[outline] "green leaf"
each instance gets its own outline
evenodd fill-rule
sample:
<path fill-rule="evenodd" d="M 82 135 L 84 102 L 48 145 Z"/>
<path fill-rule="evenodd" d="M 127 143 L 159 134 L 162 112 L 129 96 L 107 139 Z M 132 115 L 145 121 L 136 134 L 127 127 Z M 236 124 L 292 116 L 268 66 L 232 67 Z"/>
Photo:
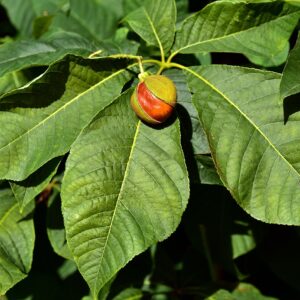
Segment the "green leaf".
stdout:
<path fill-rule="evenodd" d="M 151 45 L 154 45 L 160 48 L 162 53 L 168 52 L 171 47 L 173 43 L 175 31 L 176 12 L 176 8 L 174 0 L 161 0 L 153 1 L 147 0 L 143 2 L 143 6 L 128 15 L 125 20 L 134 31 L 144 40 Z"/>
<path fill-rule="evenodd" d="M 64 258 L 69 260 L 73 260 L 73 257 L 67 244 L 66 239 L 66 235 L 63 220 L 61 209 L 61 203 L 60 194 L 56 189 L 51 196 L 48 202 L 47 219 L 47 234 L 52 247 L 55 253 Z"/>
<path fill-rule="evenodd" d="M 219 290 L 212 295 L 204 299 L 207 300 L 236 300 L 231 294 L 229 291 L 222 289 Z"/>
<path fill-rule="evenodd" d="M 217 292 L 210 296 L 204 299 L 209 300 L 261 300 L 277 300 L 277 298 L 276 298 L 265 296 L 256 288 L 252 285 L 247 283 L 241 283 L 234 289 L 233 293 L 223 289 L 218 290 Z"/>
<path fill-rule="evenodd" d="M 177 14 L 177 22 L 181 22 L 182 21 L 187 17 L 189 10 L 189 1 L 187 0 L 176 0 Z"/>
<path fill-rule="evenodd" d="M 39 38 L 48 31 L 53 20 L 53 16 L 51 15 L 47 15 L 45 16 L 41 16 L 35 19 L 33 25 L 33 34 L 34 38 L 38 39 Z"/>
<path fill-rule="evenodd" d="M 104 6 L 110 11 L 111 11 L 115 14 L 118 19 L 123 17 L 124 16 L 124 12 L 123 5 L 124 0 L 94 0 L 98 3 L 99 3 Z"/>
<path fill-rule="evenodd" d="M 247 253 L 255 248 L 256 246 L 255 240 L 252 234 L 252 232 L 248 232 L 248 234 L 238 233 L 232 234 L 231 236 L 232 250 L 232 254 L 234 259 L 238 257 Z"/>
<path fill-rule="evenodd" d="M 57 271 L 60 278 L 60 279 L 64 280 L 75 273 L 77 271 L 77 267 L 74 261 L 72 260 L 65 260 L 61 267 Z"/>
<path fill-rule="evenodd" d="M 15 0 L 3 0 L 1 3 L 6 9 L 10 20 L 15 27 L 19 32 L 21 36 L 26 37 L 32 36 L 33 30 L 33 25 L 36 17 L 48 16 L 57 12 L 62 6 L 68 2 L 68 0 Z"/>
<path fill-rule="evenodd" d="M 12 23 L 22 36 L 31 36 L 32 32 L 32 27 L 33 21 L 36 16 L 35 12 L 32 8 L 32 1 L 30 0 L 2 0 L 1 4 L 5 7 L 8 14 L 9 18 Z"/>
<path fill-rule="evenodd" d="M 186 135 L 190 136 L 194 154 L 201 154 L 210 153 L 210 151 L 206 135 L 200 122 L 198 116 L 198 114 L 192 102 L 192 96 L 187 84 L 186 75 L 180 70 L 172 69 L 174 70 L 168 70 L 163 74 L 172 79 L 176 86 L 177 92 L 177 100 L 178 104 L 177 109 L 182 118 L 185 125 L 183 129 L 187 131 Z"/>
<path fill-rule="evenodd" d="M 95 299 L 102 286 L 135 256 L 145 250 L 151 245 L 166 238 L 175 230 L 179 223 L 189 195 L 189 187 L 188 178 L 180 142 L 179 121 L 175 122 L 169 126 L 155 129 L 148 126 L 139 121 L 130 107 L 130 96 L 133 90 L 129 90 L 116 101 L 100 113 L 91 125 L 86 128 L 73 145 L 67 161 L 66 170 L 62 185 L 62 208 L 67 235 L 68 244 L 81 273 L 87 282 Z"/>
<path fill-rule="evenodd" d="M 300 159 L 299 152 L 300 128 L 298 124 L 300 120 L 300 114 L 294 114 L 288 123 L 284 126 L 282 108 L 279 99 L 280 74 L 244 68 L 225 66 L 206 66 L 189 70 L 189 83 L 194 95 L 193 101 L 198 111 L 204 129 L 207 134 L 213 157 L 219 174 L 223 182 L 236 200 L 247 212 L 257 219 L 271 223 L 295 225 L 300 225 L 300 208 L 299 163 Z"/>
<path fill-rule="evenodd" d="M 215 166 L 211 157 L 210 156 L 202 155 L 196 155 L 195 157 L 199 173 L 199 176 L 201 184 L 210 184 L 223 185 L 217 172 Z"/>
<path fill-rule="evenodd" d="M 87 31 L 93 39 L 100 41 L 106 38 L 111 38 L 116 30 L 117 28 L 117 16 L 113 10 L 104 5 L 100 2 L 98 3 L 94 0 L 85 1 L 79 0 L 70 0 L 70 8 L 71 10 L 70 17 L 77 21 L 77 23 Z"/>
<path fill-rule="evenodd" d="M 115 36 L 113 40 L 113 43 L 119 48 L 119 52 L 114 54 L 121 54 L 119 53 L 126 54 L 130 54 L 134 55 L 137 54 L 140 44 L 127 38 L 129 31 L 129 29 L 125 27 L 120 27 L 116 32 Z"/>
<path fill-rule="evenodd" d="M 30 3 L 30 1 L 32 2 L 31 6 L 31 10 L 33 8 L 37 16 L 48 15 L 52 15 L 54 14 L 61 9 L 64 5 L 68 4 L 69 0 L 29 0 Z M 27 1 L 22 1 L 25 2 Z"/>
<path fill-rule="evenodd" d="M 142 299 L 143 295 L 142 291 L 138 289 L 134 288 L 127 288 L 114 297 L 113 300 L 135 300 Z"/>
<path fill-rule="evenodd" d="M 126 15 L 136 10 L 142 6 L 144 6 L 143 5 L 145 1 L 143 0 L 123 0 L 123 6 L 124 14 Z"/>
<path fill-rule="evenodd" d="M 50 161 L 43 166 L 34 173 L 24 180 L 19 182 L 10 181 L 10 185 L 15 197 L 19 204 L 19 207 L 21 212 L 29 202 L 33 201 L 36 196 L 46 188 L 49 183 L 56 172 L 59 164 L 61 161 L 61 157 L 55 158 Z"/>
<path fill-rule="evenodd" d="M 0 178 L 5 178 L 17 181 L 23 180 L 53 158 L 65 154 L 80 132 L 98 113 L 118 96 L 125 83 L 130 79 L 131 75 L 126 68 L 133 61 L 125 58 L 119 59 L 115 58 L 91 59 L 85 59 L 73 56 L 68 56 L 63 60 L 54 64 L 39 78 L 26 87 L 6 95 L 0 99 L 0 125 L 5 134 L 0 137 Z"/>
<path fill-rule="evenodd" d="M 86 56 L 99 49 L 97 46 L 84 38 L 74 33 L 57 32 L 46 39 L 42 41 L 32 40 L 21 40 L 4 44 L 0 46 L 0 76 L 6 75 L 6 73 L 22 69 L 26 67 L 45 65 L 49 64 L 64 57 L 67 54 L 73 54 Z"/>
<path fill-rule="evenodd" d="M 27 80 L 25 76 L 24 76 L 22 72 L 15 71 L 7 74 L 1 78 L 0 83 L 0 96 L 6 93 L 18 88 L 27 83 Z"/>
<path fill-rule="evenodd" d="M 254 300 L 252 299 L 259 300 L 274 300 L 278 299 L 276 298 L 265 296 L 255 287 L 253 285 L 246 283 L 240 283 L 234 290 L 232 293 L 232 294 L 236 300 Z"/>
<path fill-rule="evenodd" d="M 215 2 L 207 6 L 202 10 L 186 19 L 181 28 L 177 33 L 174 45 L 172 50 L 174 55 L 178 53 L 219 52 L 226 52 L 241 53 L 248 57 L 254 63 L 266 66 L 281 65 L 285 60 L 288 53 L 288 40 L 296 25 L 299 19 L 299 9 L 285 4 L 280 1 L 268 3 L 232 3 L 227 2 Z"/>
<path fill-rule="evenodd" d="M 298 33 L 298 37 L 297 42 L 295 46 L 292 51 L 291 51 L 283 72 L 282 79 L 280 86 L 281 97 L 284 98 L 295 94 L 300 93 L 300 81 L 299 77 L 300 67 L 300 36 Z"/>
<path fill-rule="evenodd" d="M 35 237 L 33 222 L 32 218 L 27 215 L 33 209 L 30 207 L 25 211 L 23 215 L 19 214 L 18 205 L 11 190 L 2 184 L 0 191 L 0 203 L 1 201 L 0 210 L 0 295 L 4 294 L 13 286 L 18 282 L 26 277 L 31 267 Z"/>

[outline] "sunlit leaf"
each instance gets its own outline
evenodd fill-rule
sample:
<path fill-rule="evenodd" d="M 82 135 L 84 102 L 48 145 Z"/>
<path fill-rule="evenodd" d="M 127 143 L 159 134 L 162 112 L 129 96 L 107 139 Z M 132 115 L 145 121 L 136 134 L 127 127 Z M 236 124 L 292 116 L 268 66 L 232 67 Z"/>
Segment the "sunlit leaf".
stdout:
<path fill-rule="evenodd" d="M 171 47 L 173 42 L 175 31 L 176 8 L 174 0 L 159 0 L 155 1 L 147 0 L 143 2 L 143 6 L 128 15 L 125 20 L 134 31 L 142 37 L 145 41 L 151 45 L 154 45 L 160 48 L 166 53 Z"/>
<path fill-rule="evenodd" d="M 171 125 L 157 129 L 147 126 L 137 119 L 129 104 L 129 100 L 132 89 L 97 116 L 91 125 L 87 127 L 73 145 L 67 162 L 66 171 L 62 186 L 62 206 L 67 235 L 67 240 L 80 272 L 88 283 L 94 297 L 98 294 L 101 287 L 136 255 L 147 249 L 150 245 L 166 238 L 174 231 L 179 223 L 187 202 L 189 191 L 187 174 L 180 142 L 179 124 L 177 120 Z"/>
<path fill-rule="evenodd" d="M 130 79 L 131 75 L 126 68 L 132 61 L 125 58 L 121 59 L 105 58 L 97 60 L 93 59 L 85 59 L 73 56 L 67 56 L 66 58 L 53 65 L 39 78 L 26 87 L 6 95 L 0 99 L 0 126 L 6 134 L 0 136 L 0 178 L 5 178 L 17 181 L 23 180 L 51 159 L 66 153 L 80 132 L 94 117 L 100 111 L 114 100 L 119 94 L 126 82 Z"/>
<path fill-rule="evenodd" d="M 172 50 L 175 53 L 220 52 L 226 52 L 241 53 L 247 56 L 253 62 L 265 66 L 269 66 L 282 64 L 287 57 L 288 51 L 288 41 L 299 19 L 299 8 L 289 6 L 279 1 L 268 3 L 252 3 L 248 4 L 244 2 L 232 3 L 226 1 L 224 2 L 214 2 L 185 20 L 181 28 L 176 35 L 175 43 Z"/>
<path fill-rule="evenodd" d="M 189 72 L 189 83 L 194 95 L 194 102 L 207 135 L 218 172 L 223 182 L 240 205 L 255 218 L 270 223 L 300 225 L 300 173 L 300 162 L 299 149 L 300 129 L 299 124 L 300 113 L 294 114 L 288 123 L 284 125 L 282 107 L 279 100 L 279 94 L 280 74 L 244 68 L 224 66 L 208 66 L 197 68 Z"/>

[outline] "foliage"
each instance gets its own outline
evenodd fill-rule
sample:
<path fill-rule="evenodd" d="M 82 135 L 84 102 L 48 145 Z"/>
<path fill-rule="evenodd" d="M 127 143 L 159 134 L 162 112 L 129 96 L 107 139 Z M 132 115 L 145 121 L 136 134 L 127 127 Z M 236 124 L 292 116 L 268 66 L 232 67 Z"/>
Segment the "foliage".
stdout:
<path fill-rule="evenodd" d="M 299 27 L 300 7 L 297 1 L 253 0 L 188 1 L 184 0 L 27 0 L 0 0 L 0 295 L 7 299 L 240 299 L 296 299 L 300 297 L 298 272 L 300 243 L 300 150 L 299 78 L 300 42 L 297 33 Z M 165 75 L 173 80 L 177 88 L 177 111 L 165 124 L 151 126 L 139 120 L 130 106 L 130 97 L 143 71 Z"/>

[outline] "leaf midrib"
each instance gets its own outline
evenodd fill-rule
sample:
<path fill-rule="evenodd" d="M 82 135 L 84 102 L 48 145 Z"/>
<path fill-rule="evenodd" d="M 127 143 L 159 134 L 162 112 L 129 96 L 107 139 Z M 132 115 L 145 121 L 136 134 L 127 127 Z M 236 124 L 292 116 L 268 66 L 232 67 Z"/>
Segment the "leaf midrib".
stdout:
<path fill-rule="evenodd" d="M 235 103 L 231 101 L 229 97 L 228 97 L 208 80 L 199 74 L 189 68 L 185 68 L 185 70 L 189 72 L 193 75 L 198 78 L 206 84 L 213 90 L 219 94 L 221 96 L 234 108 L 252 125 L 267 142 L 284 162 L 296 173 L 297 177 L 300 177 L 300 175 L 298 172 L 290 162 L 282 155 L 271 141 L 261 130 L 255 123 L 255 122 L 250 119 Z"/>
<path fill-rule="evenodd" d="M 96 292 L 97 288 L 96 288 L 100 273 L 100 271 L 105 252 L 106 250 L 112 227 L 116 213 L 118 204 L 121 200 L 121 199 L 126 181 L 128 176 L 129 169 L 131 165 L 133 153 L 135 148 L 138 135 L 140 130 L 141 122 L 142 121 L 138 121 L 135 134 L 133 138 L 132 146 L 129 155 L 127 165 L 125 170 L 123 179 L 117 199 L 114 211 L 109 228 L 107 235 L 107 237 L 104 245 L 103 248 L 102 254 L 99 260 L 99 266 L 94 284 L 94 291 L 93 291 L 96 295 Z"/>
<path fill-rule="evenodd" d="M 162 55 L 164 58 L 164 50 L 159 37 L 153 22 L 148 13 L 146 9 L 144 8 L 146 7 L 143 7 L 144 11 L 145 14 L 149 23 L 151 28 L 152 28 L 153 32 L 154 35 L 158 43 L 158 45 L 160 49 Z"/>
<path fill-rule="evenodd" d="M 238 31 L 224 36 L 210 39 L 204 41 L 200 41 L 195 43 L 189 44 L 176 50 L 175 51 L 173 55 L 174 55 L 181 52 L 186 49 L 191 48 L 195 46 L 199 46 L 202 44 L 218 41 L 220 41 L 224 39 L 230 38 L 235 36 L 255 29 L 266 24 L 269 24 L 277 22 L 279 19 L 279 21 L 285 18 L 288 18 L 294 15 L 299 15 L 299 11 L 297 11 L 272 20 L 268 22 L 263 23 L 256 26 L 254 26 L 242 31 Z M 180 33 L 182 33 L 182 29 L 181 28 Z"/>

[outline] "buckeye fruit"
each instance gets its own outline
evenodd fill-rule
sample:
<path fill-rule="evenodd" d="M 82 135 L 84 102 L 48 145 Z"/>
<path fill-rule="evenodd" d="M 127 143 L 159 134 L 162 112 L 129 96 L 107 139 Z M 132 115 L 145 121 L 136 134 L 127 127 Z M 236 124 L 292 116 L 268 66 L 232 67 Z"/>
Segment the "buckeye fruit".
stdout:
<path fill-rule="evenodd" d="M 170 117 L 174 110 L 176 103 L 176 89 L 175 85 L 172 80 L 165 76 L 161 75 L 148 75 L 138 84 L 133 93 L 131 97 L 131 105 L 133 109 L 139 118 L 147 123 L 154 124 L 159 124 L 164 122 Z"/>

